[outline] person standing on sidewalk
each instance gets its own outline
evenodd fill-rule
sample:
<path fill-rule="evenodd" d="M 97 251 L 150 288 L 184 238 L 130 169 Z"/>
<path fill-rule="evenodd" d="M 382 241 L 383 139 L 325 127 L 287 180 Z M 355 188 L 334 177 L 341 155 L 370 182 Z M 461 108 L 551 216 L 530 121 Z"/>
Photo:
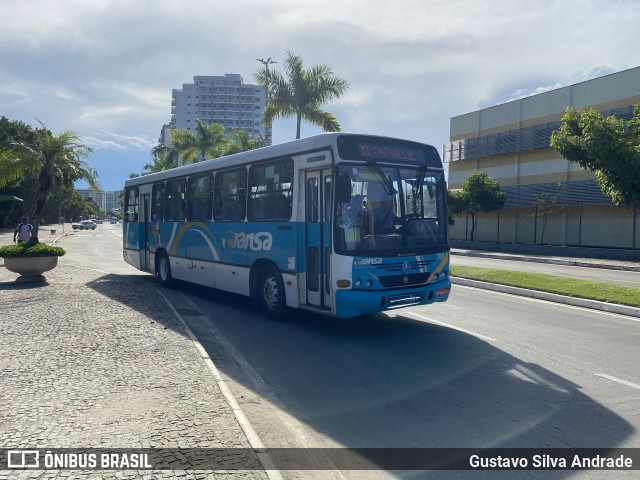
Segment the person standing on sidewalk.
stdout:
<path fill-rule="evenodd" d="M 22 217 L 21 222 L 16 228 L 14 232 L 14 244 L 16 241 L 19 243 L 27 241 L 31 239 L 32 233 L 32 229 L 33 229 L 32 225 L 28 223 L 28 217 Z"/>

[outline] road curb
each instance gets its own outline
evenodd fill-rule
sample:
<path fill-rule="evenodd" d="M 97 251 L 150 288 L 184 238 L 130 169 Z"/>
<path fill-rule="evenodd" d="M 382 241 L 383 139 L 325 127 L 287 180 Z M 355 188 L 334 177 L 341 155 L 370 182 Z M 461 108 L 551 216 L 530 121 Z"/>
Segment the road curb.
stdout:
<path fill-rule="evenodd" d="M 640 308 L 609 303 L 586 299 L 572 297 L 516 287 L 485 282 L 457 277 L 450 277 L 453 284 L 461 285 L 504 293 L 532 298 L 585 308 L 597 310 L 640 318 Z"/>
<path fill-rule="evenodd" d="M 156 291 L 164 300 L 168 306 L 182 325 L 187 335 L 212 374 L 217 384 L 227 403 L 231 409 L 240 427 L 244 433 L 251 447 L 261 463 L 269 480 L 283 480 L 281 473 L 276 468 L 266 448 L 260 438 L 224 380 L 218 369 L 197 336 L 191 329 L 183 317 L 178 311 L 172 302 L 156 287 Z M 182 294 L 181 295 L 184 301 L 194 312 L 198 312 L 198 309 L 189 298 Z"/>
<path fill-rule="evenodd" d="M 554 258 L 529 257 L 521 255 L 514 255 L 510 254 L 470 251 L 453 251 L 452 249 L 451 254 L 454 255 L 484 258 L 497 258 L 503 260 L 519 261 L 523 262 L 552 264 L 593 268 L 626 271 L 633 271 L 640 272 L 640 266 L 611 263 L 599 263 L 596 261 L 592 262 L 581 260 L 574 260 L 567 257 L 562 259 Z"/>

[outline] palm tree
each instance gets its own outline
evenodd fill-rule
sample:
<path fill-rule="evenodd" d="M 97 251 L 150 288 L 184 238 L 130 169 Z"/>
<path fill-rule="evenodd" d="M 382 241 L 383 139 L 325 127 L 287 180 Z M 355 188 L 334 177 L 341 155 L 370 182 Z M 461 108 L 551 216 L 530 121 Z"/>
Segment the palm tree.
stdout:
<path fill-rule="evenodd" d="M 0 187 L 19 181 L 24 178 L 37 178 L 37 197 L 35 205 L 31 207 L 32 213 L 33 234 L 37 237 L 40 216 L 49 198 L 52 191 L 58 190 L 63 186 L 72 186 L 76 180 L 86 180 L 92 189 L 99 189 L 96 170 L 84 161 L 93 150 L 82 144 L 79 136 L 68 130 L 54 136 L 41 122 L 42 128 L 37 130 L 37 134 L 32 142 L 13 142 L 4 150 L 0 154 Z"/>
<path fill-rule="evenodd" d="M 177 129 L 172 132 L 172 138 L 173 144 L 177 152 L 183 160 L 184 164 L 199 162 L 208 158 L 216 158 L 223 155 L 227 147 L 229 140 L 222 125 L 216 123 L 208 124 L 201 120 L 197 120 L 195 135 L 186 129 Z"/>
<path fill-rule="evenodd" d="M 296 134 L 296 139 L 300 139 L 300 129 L 302 119 L 320 127 L 325 131 L 340 131 L 341 127 L 334 115 L 321 109 L 321 105 L 331 100 L 339 98 L 349 87 L 348 82 L 335 76 L 330 68 L 324 65 L 314 66 L 307 70 L 303 70 L 303 63 L 300 57 L 287 50 L 287 58 L 285 62 L 286 79 L 278 72 L 266 69 L 258 71 L 255 75 L 256 80 L 267 92 L 268 103 L 263 113 L 265 124 L 269 125 L 274 119 L 295 116 L 297 121 Z"/>
<path fill-rule="evenodd" d="M 264 147 L 265 143 L 264 139 L 260 137 L 253 137 L 247 130 L 237 129 L 232 134 L 230 143 L 224 154 L 227 155 L 251 150 Z"/>
<path fill-rule="evenodd" d="M 152 149 L 151 154 L 153 163 L 143 165 L 144 170 L 149 173 L 153 173 L 177 167 L 178 165 L 178 157 L 179 155 L 177 150 L 173 144 L 165 145 L 167 144 L 159 144 Z"/>

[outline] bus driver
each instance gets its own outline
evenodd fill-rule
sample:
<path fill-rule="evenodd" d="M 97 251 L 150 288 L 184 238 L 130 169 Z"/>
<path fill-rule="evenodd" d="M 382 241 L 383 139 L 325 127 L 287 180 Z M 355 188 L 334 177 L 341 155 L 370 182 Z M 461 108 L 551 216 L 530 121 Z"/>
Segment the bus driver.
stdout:
<path fill-rule="evenodd" d="M 370 213 L 370 226 L 373 225 L 373 230 L 369 229 L 371 234 L 388 233 L 395 233 L 395 224 L 397 220 L 397 215 L 394 208 L 394 200 L 393 196 L 387 193 L 382 183 L 368 183 L 367 199 L 368 209 Z"/>

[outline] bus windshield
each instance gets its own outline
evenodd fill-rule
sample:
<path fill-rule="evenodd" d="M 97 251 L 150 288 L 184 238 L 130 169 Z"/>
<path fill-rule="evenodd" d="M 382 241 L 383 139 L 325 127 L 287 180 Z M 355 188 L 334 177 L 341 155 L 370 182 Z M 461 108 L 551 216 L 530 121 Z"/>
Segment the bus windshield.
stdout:
<path fill-rule="evenodd" d="M 443 173 L 430 171 L 417 166 L 389 166 L 360 163 L 356 165 L 342 164 L 338 167 L 335 209 L 335 229 L 336 251 L 350 255 L 369 255 L 374 254 L 401 255 L 420 254 L 436 249 L 442 250 L 447 244 L 447 219 L 445 202 L 446 194 Z"/>

